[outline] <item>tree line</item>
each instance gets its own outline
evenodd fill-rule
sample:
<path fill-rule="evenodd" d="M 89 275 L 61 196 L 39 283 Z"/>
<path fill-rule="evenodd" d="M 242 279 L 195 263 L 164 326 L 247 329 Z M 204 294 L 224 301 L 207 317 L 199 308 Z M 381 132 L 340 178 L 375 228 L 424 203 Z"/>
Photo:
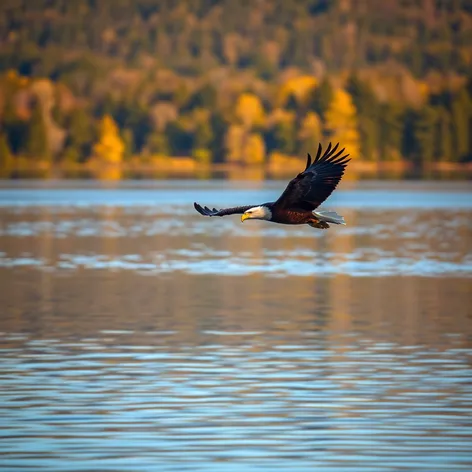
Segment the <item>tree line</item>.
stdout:
<path fill-rule="evenodd" d="M 175 156 L 190 156 L 204 163 L 262 164 L 272 156 L 293 156 L 316 150 L 318 142 L 340 141 L 354 158 L 375 162 L 408 160 L 416 164 L 467 161 L 471 155 L 472 102 L 468 86 L 464 85 L 456 90 L 429 94 L 422 104 L 417 106 L 380 101 L 367 83 L 354 74 L 348 77 L 343 87 L 333 86 L 328 76 L 319 82 L 312 76 L 297 76 L 288 80 L 275 91 L 272 102 L 267 96 L 248 90 L 235 95 L 222 109 L 217 88 L 207 83 L 185 97 L 179 88 L 151 104 L 142 104 L 137 97 L 115 98 L 112 91 L 94 103 L 83 103 L 62 84 L 45 79 L 30 80 L 10 71 L 0 82 L 4 95 L 3 111 L 1 115 L 0 152 L 2 166 L 12 165 L 17 157 L 33 162 L 83 163 L 93 159 L 105 163 L 117 163 L 128 160 Z"/>
<path fill-rule="evenodd" d="M 381 5 L 375 0 L 263 0 L 256 2 L 221 0 L 134 0 L 104 1 L 21 0 L 1 2 L 0 14 L 0 164 L 2 168 L 21 163 L 99 163 L 144 162 L 176 156 L 189 156 L 203 163 L 233 163 L 254 165 L 315 150 L 319 142 L 340 141 L 354 158 L 376 162 L 405 160 L 419 165 L 435 162 L 463 162 L 471 159 L 472 103 L 471 63 L 472 59 L 472 5 L 466 0 L 384 0 Z"/>

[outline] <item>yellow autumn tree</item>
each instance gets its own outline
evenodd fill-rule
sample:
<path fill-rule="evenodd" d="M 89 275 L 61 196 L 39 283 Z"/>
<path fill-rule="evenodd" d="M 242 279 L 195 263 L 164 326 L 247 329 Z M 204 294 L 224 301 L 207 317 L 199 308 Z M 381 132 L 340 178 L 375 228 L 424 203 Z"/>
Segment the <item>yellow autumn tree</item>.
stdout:
<path fill-rule="evenodd" d="M 296 77 L 292 78 L 286 81 L 280 89 L 279 94 L 278 101 L 281 106 L 285 105 L 289 97 L 289 96 L 293 95 L 296 99 L 299 104 L 305 103 L 311 91 L 315 88 L 317 84 L 317 80 L 314 76 L 306 75 Z"/>
<path fill-rule="evenodd" d="M 117 164 L 122 161 L 125 149 L 125 145 L 121 137 L 120 137 L 118 128 L 112 117 L 106 114 L 102 119 L 99 126 L 99 141 L 94 146 L 93 150 L 95 155 L 101 162 L 111 164 Z"/>
<path fill-rule="evenodd" d="M 341 146 L 345 148 L 352 158 L 358 158 L 360 154 L 360 137 L 358 129 L 357 116 L 356 109 L 349 93 L 342 89 L 336 89 L 333 94 L 333 98 L 325 114 L 325 129 L 333 144 L 339 142 Z"/>
<path fill-rule="evenodd" d="M 236 104 L 236 116 L 238 119 L 246 129 L 250 129 L 255 126 L 264 124 L 264 109 L 260 100 L 259 97 L 251 93 L 244 93 L 240 95 Z"/>
<path fill-rule="evenodd" d="M 243 153 L 243 158 L 246 163 L 251 165 L 256 164 L 262 164 L 264 161 L 266 151 L 265 148 L 265 143 L 262 137 L 259 133 L 251 133 L 247 138 L 245 144 Z"/>
<path fill-rule="evenodd" d="M 226 157 L 227 161 L 232 162 L 239 162 L 242 160 L 244 152 L 244 142 L 246 134 L 247 134 L 245 130 L 242 126 L 232 124 L 228 129 L 225 138 L 225 147 L 227 151 Z"/>

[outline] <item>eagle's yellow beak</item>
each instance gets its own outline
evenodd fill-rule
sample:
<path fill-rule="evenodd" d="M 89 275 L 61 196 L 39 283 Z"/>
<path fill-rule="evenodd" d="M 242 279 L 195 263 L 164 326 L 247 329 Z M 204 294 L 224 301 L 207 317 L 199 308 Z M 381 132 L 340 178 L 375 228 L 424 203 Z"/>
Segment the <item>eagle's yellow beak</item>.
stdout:
<path fill-rule="evenodd" d="M 243 222 L 247 219 L 249 218 L 249 214 L 243 213 L 245 214 L 242 214 L 241 218 L 241 222 Z"/>

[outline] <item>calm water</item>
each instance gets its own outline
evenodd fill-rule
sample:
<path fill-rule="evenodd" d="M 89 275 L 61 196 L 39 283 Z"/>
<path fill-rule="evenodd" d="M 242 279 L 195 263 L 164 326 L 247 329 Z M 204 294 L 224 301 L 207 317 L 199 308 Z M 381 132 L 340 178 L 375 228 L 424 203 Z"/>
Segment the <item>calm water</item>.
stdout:
<path fill-rule="evenodd" d="M 470 183 L 347 184 L 324 205 L 344 215 L 349 226 L 324 231 L 256 222 L 240 223 L 239 218 L 203 219 L 191 208 L 194 200 L 213 206 L 263 202 L 276 198 L 284 183 L 201 182 L 126 183 L 107 188 L 81 183 L 54 184 L 25 182 L 4 183 L 0 191 L 0 420 L 0 470 L 13 471 L 269 471 L 429 471 L 472 470 L 472 191 Z"/>

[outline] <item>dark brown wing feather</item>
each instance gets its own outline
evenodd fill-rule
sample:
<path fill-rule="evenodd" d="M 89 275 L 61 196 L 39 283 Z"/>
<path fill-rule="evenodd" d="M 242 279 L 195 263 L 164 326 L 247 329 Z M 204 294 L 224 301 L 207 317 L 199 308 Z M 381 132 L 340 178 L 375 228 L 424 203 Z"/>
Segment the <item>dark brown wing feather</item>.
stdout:
<path fill-rule="evenodd" d="M 222 209 L 219 210 L 215 208 L 211 209 L 207 207 L 203 207 L 194 201 L 194 207 L 198 213 L 202 215 L 211 217 L 216 216 L 221 216 L 219 217 L 235 214 L 242 214 L 249 209 L 254 207 L 255 205 L 244 206 Z"/>
<path fill-rule="evenodd" d="M 286 209 L 291 208 L 301 209 L 311 211 L 315 209 L 330 196 L 343 176 L 346 166 L 350 159 L 347 159 L 348 154 L 343 155 L 345 149 L 338 150 L 339 144 L 333 147 L 330 142 L 325 152 L 321 155 L 323 146 L 319 145 L 317 154 L 312 163 L 310 154 L 308 154 L 306 169 L 291 181 L 276 203 L 277 207 Z"/>

